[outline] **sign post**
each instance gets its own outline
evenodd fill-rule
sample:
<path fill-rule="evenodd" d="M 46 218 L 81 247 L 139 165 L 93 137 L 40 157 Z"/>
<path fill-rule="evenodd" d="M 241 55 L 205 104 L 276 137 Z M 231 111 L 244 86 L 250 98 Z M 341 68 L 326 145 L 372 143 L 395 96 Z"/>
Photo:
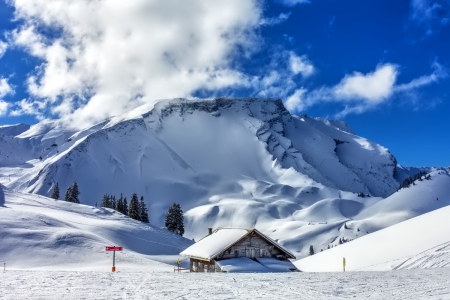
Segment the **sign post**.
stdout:
<path fill-rule="evenodd" d="M 345 257 L 343 257 L 343 258 L 343 270 L 345 273 L 346 261 Z"/>
<path fill-rule="evenodd" d="M 123 247 L 119 246 L 106 246 L 106 251 L 113 251 L 113 261 L 112 272 L 115 272 L 116 271 L 115 262 L 115 251 L 122 251 L 123 249 Z"/>

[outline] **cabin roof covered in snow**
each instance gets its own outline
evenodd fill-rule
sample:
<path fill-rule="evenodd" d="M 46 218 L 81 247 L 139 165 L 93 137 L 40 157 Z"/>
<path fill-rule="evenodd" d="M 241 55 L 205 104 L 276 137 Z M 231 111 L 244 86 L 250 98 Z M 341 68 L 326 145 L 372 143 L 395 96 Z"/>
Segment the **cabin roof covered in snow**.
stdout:
<path fill-rule="evenodd" d="M 287 250 L 280 246 L 279 244 L 256 229 L 232 228 L 218 228 L 211 234 L 198 241 L 198 242 L 181 252 L 180 255 L 203 259 L 212 259 L 235 244 L 240 241 L 253 232 L 257 234 L 280 250 L 286 254 L 288 258 L 295 258 L 295 256 Z"/>

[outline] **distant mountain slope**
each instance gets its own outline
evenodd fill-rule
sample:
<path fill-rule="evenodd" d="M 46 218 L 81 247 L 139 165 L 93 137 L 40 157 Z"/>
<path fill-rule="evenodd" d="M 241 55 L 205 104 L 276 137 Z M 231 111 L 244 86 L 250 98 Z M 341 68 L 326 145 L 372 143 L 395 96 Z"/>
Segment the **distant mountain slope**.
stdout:
<path fill-rule="evenodd" d="M 342 271 L 342 259 L 346 258 L 346 271 L 363 270 L 386 270 L 410 268 L 429 268 L 450 266 L 450 257 L 449 253 L 450 233 L 448 229 L 450 225 L 450 205 L 427 213 L 389 227 L 353 241 L 297 261 L 294 263 L 301 271 L 319 272 L 325 272 Z"/>
<path fill-rule="evenodd" d="M 0 125 L 0 135 L 7 136 L 15 136 L 19 135 L 24 132 L 30 129 L 30 125 L 19 123 L 20 124 L 6 125 Z"/>
<path fill-rule="evenodd" d="M 0 260 L 6 260 L 9 268 L 25 268 L 71 266 L 79 268 L 88 267 L 95 268 L 96 265 L 112 265 L 111 253 L 105 252 L 105 246 L 118 245 L 125 247 L 123 253 L 118 254 L 118 260 L 122 263 L 139 265 L 139 263 L 154 264 L 148 255 L 177 255 L 181 251 L 192 244 L 191 241 L 154 226 L 135 221 L 112 210 L 54 200 L 42 196 L 5 191 L 1 191 L 1 198 L 5 200 L 0 205 Z"/>

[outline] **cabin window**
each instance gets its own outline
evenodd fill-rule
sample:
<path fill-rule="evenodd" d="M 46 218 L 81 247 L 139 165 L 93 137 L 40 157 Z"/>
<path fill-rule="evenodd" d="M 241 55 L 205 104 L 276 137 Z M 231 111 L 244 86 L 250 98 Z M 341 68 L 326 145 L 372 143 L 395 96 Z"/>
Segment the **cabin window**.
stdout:
<path fill-rule="evenodd" d="M 239 257 L 239 250 L 235 250 L 234 253 L 236 258 Z"/>

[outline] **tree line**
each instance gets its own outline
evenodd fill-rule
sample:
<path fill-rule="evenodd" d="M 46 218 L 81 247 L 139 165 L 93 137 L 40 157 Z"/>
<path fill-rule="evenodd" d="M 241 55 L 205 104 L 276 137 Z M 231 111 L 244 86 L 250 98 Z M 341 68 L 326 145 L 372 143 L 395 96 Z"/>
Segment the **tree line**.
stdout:
<path fill-rule="evenodd" d="M 142 195 L 139 200 L 137 194 L 133 192 L 129 205 L 126 197 L 121 194 L 117 200 L 114 195 L 105 194 L 101 202 L 101 207 L 110 208 L 115 210 L 131 218 L 145 223 L 149 223 L 148 210 L 144 201 L 144 197 Z M 165 215 L 165 227 L 170 231 L 182 236 L 185 232 L 184 225 L 184 214 L 180 204 L 174 203 L 168 210 Z M 66 191 L 65 196 L 65 201 L 75 203 L 80 203 L 79 197 L 80 193 L 76 180 Z M 59 184 L 57 182 L 51 192 L 51 198 L 58 200 L 60 196 Z"/>
<path fill-rule="evenodd" d="M 426 173 L 425 171 L 421 171 L 413 176 L 414 177 L 408 177 L 404 179 L 404 181 L 400 185 L 397 191 L 398 191 L 403 188 L 407 188 L 410 187 L 411 184 L 414 185 L 416 180 L 422 181 L 423 180 L 422 177 L 426 180 L 431 180 L 431 175 Z"/>
<path fill-rule="evenodd" d="M 131 218 L 145 223 L 149 223 L 148 210 L 144 201 L 144 197 L 142 195 L 139 201 L 137 194 L 133 192 L 132 198 L 131 196 L 129 207 L 126 197 L 122 197 L 122 193 L 116 201 L 116 197 L 111 195 L 105 194 L 101 203 L 101 207 L 110 208 L 130 217 Z"/>

